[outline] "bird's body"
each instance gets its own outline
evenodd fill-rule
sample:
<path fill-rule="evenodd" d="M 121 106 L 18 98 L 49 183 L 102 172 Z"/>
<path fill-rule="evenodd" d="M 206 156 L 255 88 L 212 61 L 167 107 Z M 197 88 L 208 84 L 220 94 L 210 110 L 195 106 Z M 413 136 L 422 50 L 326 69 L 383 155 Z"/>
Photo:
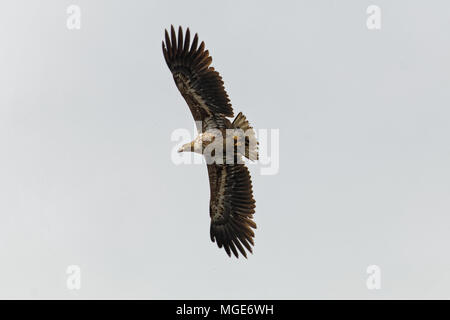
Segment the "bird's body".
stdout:
<path fill-rule="evenodd" d="M 256 225 L 253 219 L 255 205 L 249 171 L 243 162 L 242 156 L 254 161 L 258 158 L 257 143 L 254 131 L 243 114 L 239 113 L 232 122 L 226 117 L 233 117 L 233 110 L 219 73 L 209 66 L 212 60 L 202 41 L 198 47 L 198 38 L 197 33 L 191 44 L 189 28 L 183 38 L 183 30 L 179 28 L 177 36 L 172 25 L 170 37 L 166 29 L 163 45 L 164 56 L 178 89 L 186 101 L 196 122 L 199 133 L 195 140 L 182 146 L 179 152 L 186 151 L 196 152 L 205 156 L 210 184 L 210 211 L 211 225 L 210 230 L 211 240 L 217 242 L 220 249 L 222 245 L 230 257 L 232 252 L 237 258 L 239 252 L 246 257 L 246 249 L 252 253 L 254 233 L 252 229 L 256 229 Z"/>

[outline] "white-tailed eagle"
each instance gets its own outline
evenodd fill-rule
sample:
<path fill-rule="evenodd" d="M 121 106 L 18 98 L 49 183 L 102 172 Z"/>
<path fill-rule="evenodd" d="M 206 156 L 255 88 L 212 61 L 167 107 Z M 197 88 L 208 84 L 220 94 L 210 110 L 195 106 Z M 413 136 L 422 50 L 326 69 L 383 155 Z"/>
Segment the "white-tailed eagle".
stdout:
<path fill-rule="evenodd" d="M 179 151 L 191 151 L 203 154 L 206 159 L 210 185 L 210 236 L 212 241 L 217 243 L 219 248 L 223 247 L 230 257 L 232 252 L 237 258 L 241 254 L 247 258 L 246 249 L 252 253 L 255 224 L 253 217 L 255 210 L 255 202 L 253 195 L 251 178 L 248 169 L 242 161 L 242 156 L 255 161 L 258 157 L 257 142 L 253 129 L 243 114 L 239 113 L 232 122 L 226 118 L 234 116 L 232 107 L 221 77 L 217 71 L 210 66 L 212 59 L 203 41 L 199 44 L 197 33 L 191 41 L 189 28 L 183 36 L 183 30 L 179 26 L 178 37 L 172 25 L 170 35 L 165 29 L 165 41 L 161 44 L 165 60 L 172 74 L 178 89 L 186 101 L 195 120 L 200 134 L 195 140 L 182 146 Z M 206 155 L 205 150 L 214 143 L 221 142 L 223 147 L 216 148 L 211 154 Z M 231 156 L 225 147 L 226 142 L 232 140 Z M 224 152 L 219 157 L 217 150 Z"/>

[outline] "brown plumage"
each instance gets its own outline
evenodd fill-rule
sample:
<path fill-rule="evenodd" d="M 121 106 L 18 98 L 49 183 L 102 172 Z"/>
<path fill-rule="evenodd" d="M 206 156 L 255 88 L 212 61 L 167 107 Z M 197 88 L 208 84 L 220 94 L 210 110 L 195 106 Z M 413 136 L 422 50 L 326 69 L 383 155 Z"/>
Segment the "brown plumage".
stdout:
<path fill-rule="evenodd" d="M 162 47 L 165 60 L 172 74 L 178 89 L 186 101 L 202 135 L 213 130 L 220 130 L 224 132 L 228 129 L 245 131 L 248 135 L 245 141 L 245 153 L 239 153 L 235 151 L 234 157 L 244 156 L 255 161 L 258 157 L 256 138 L 253 129 L 245 117 L 241 112 L 232 123 L 227 117 L 233 117 L 234 113 L 221 76 L 210 66 L 212 59 L 203 41 L 198 45 L 199 40 L 196 33 L 191 43 L 190 32 L 187 28 L 185 36 L 181 27 L 178 28 L 178 36 L 172 25 L 170 33 L 166 30 Z M 230 257 L 232 252 L 237 258 L 241 254 L 247 258 L 246 250 L 252 252 L 254 233 L 252 229 L 256 229 L 256 225 L 252 218 L 255 211 L 255 202 L 253 195 L 251 178 L 247 168 L 243 163 L 221 164 L 215 162 L 207 165 L 210 185 L 210 215 L 211 221 L 210 232 L 211 240 L 221 248 L 223 247 Z M 180 151 L 195 151 L 190 149 L 191 144 Z"/>

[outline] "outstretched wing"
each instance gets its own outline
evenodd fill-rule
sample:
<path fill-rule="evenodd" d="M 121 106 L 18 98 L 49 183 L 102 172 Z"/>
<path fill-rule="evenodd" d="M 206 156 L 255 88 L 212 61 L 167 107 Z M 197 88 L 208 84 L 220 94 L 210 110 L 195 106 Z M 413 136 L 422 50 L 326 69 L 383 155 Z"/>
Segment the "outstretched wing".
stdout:
<path fill-rule="evenodd" d="M 204 119 L 212 116 L 216 118 L 225 117 L 233 117 L 233 110 L 228 96 L 225 90 L 221 76 L 213 67 L 209 67 L 212 61 L 211 57 L 203 42 L 198 47 L 198 36 L 196 33 L 191 45 L 189 27 L 186 31 L 186 35 L 183 38 L 183 32 L 181 27 L 178 28 L 178 38 L 172 25 L 171 28 L 171 36 L 165 29 L 165 42 L 161 43 L 166 63 L 173 75 L 176 84 L 180 92 L 188 104 L 193 116 L 196 121 L 203 121 Z"/>
<path fill-rule="evenodd" d="M 231 251 L 238 258 L 238 251 L 245 257 L 247 257 L 244 247 L 250 252 L 252 251 L 254 233 L 252 229 L 256 229 L 256 225 L 253 219 L 255 204 L 253 197 L 251 177 L 247 168 L 244 164 L 223 165 L 212 164 L 208 166 L 211 193 L 210 206 L 210 212 L 211 222 L 210 231 L 211 241 L 217 242 L 219 249 L 223 246 L 228 255 L 231 256 Z"/>

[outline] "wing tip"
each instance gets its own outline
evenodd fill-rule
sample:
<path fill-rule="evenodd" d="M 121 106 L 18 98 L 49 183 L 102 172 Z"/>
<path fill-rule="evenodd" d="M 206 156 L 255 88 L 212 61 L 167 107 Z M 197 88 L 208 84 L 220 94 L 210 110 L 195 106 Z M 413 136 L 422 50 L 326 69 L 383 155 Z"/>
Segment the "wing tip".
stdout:
<path fill-rule="evenodd" d="M 248 259 L 247 253 L 253 254 L 254 238 L 254 234 L 251 230 L 249 225 L 242 225 L 238 228 L 235 223 L 223 225 L 214 226 L 212 222 L 210 236 L 211 234 L 211 241 L 216 243 L 219 248 L 223 247 L 226 253 L 230 258 L 234 256 L 238 259 L 241 254 L 244 258 Z"/>

